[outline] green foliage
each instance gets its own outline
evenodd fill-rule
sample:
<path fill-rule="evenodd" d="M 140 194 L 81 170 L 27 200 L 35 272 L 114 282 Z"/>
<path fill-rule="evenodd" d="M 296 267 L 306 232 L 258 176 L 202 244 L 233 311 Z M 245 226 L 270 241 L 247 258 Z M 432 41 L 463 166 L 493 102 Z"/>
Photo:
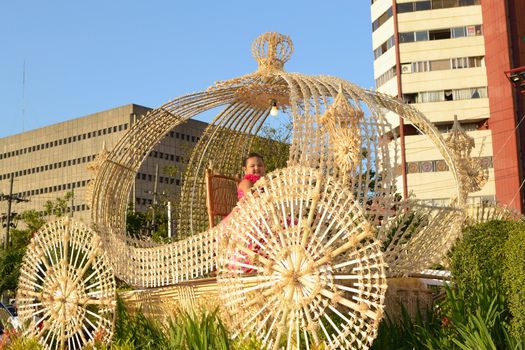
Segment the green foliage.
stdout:
<path fill-rule="evenodd" d="M 465 345 L 477 343 L 484 346 L 477 348 L 488 349 L 494 344 L 503 344 L 509 315 L 506 305 L 505 298 L 497 282 L 480 277 L 476 280 L 469 291 L 470 296 L 465 289 L 457 288 L 446 288 L 447 296 L 446 300 L 442 304 L 443 313 L 449 318 L 451 325 L 449 335 L 456 345 L 460 344 Z"/>
<path fill-rule="evenodd" d="M 46 216 L 52 215 L 61 216 L 67 211 L 68 201 L 73 194 L 69 191 L 64 197 L 60 197 L 53 201 L 47 201 L 45 205 L 43 214 L 35 210 L 29 210 L 17 215 L 18 221 L 18 225 L 24 228 L 14 228 L 10 230 L 10 247 L 6 250 L 1 247 L 0 252 L 0 294 L 10 291 L 12 294 L 18 285 L 19 271 L 25 252 L 27 246 L 34 233 L 40 229 L 46 221 Z"/>
<path fill-rule="evenodd" d="M 19 275 L 19 271 L 21 262 L 22 262 L 25 251 L 25 247 L 21 248 L 11 248 L 7 250 L 0 250 L 0 294 L 9 291 L 14 291 L 17 286 Z"/>
<path fill-rule="evenodd" d="M 292 130 L 292 125 L 291 120 L 280 125 L 276 129 L 268 126 L 263 126 L 259 135 L 255 138 L 250 151 L 261 154 L 264 158 L 267 173 L 277 169 L 286 167 L 287 161 L 288 161 Z"/>
<path fill-rule="evenodd" d="M 45 202 L 44 206 L 44 210 L 47 215 L 52 215 L 56 217 L 60 217 L 66 213 L 68 208 L 70 199 L 73 197 L 73 192 L 68 192 L 62 197 L 58 197 L 53 201 L 49 200 Z"/>
<path fill-rule="evenodd" d="M 457 287 L 445 287 L 446 295 L 434 310 L 428 310 L 426 319 L 419 316 L 412 321 L 405 309 L 400 320 L 395 322 L 387 318 L 383 320 L 380 326 L 378 336 L 373 345 L 372 349 L 491 349 L 522 349 L 525 343 L 522 337 L 509 334 L 507 328 L 509 316 L 503 292 L 495 282 L 478 278 L 470 288 L 470 300 L 466 298 L 466 291 Z"/>
<path fill-rule="evenodd" d="M 374 344 L 374 349 L 523 349 L 525 344 L 524 320 L 525 316 L 525 226 L 523 222 L 494 221 L 466 228 L 462 241 L 457 243 L 450 255 L 450 264 L 455 287 L 445 287 L 446 296 L 436 309 L 431 312 L 426 321 L 419 318 L 412 323 L 405 312 L 401 321 L 393 322 L 387 319 L 382 322 L 378 338 Z"/>
<path fill-rule="evenodd" d="M 6 329 L 5 332 L 0 339 L 0 350 L 43 350 L 43 347 L 33 338 L 25 337 L 21 337 L 17 331 L 13 329 Z"/>
<path fill-rule="evenodd" d="M 204 311 L 190 314 L 180 311 L 176 317 L 169 318 L 165 324 L 149 318 L 139 311 L 133 314 L 128 313 L 122 302 L 117 300 L 117 320 L 113 344 L 107 349 L 113 349 L 113 346 L 132 346 L 132 348 L 149 349 L 173 349 L 196 350 L 227 350 L 232 348 L 229 334 L 218 316 L 217 311 L 212 312 Z"/>
<path fill-rule="evenodd" d="M 478 278 L 482 277 L 489 280 L 500 281 L 502 274 L 503 263 L 505 256 L 504 249 L 504 245 L 511 231 L 524 227 L 519 223 L 507 221 L 491 221 L 489 222 L 469 227 L 464 230 L 462 240 L 457 243 L 450 256 L 450 265 L 452 274 L 456 282 L 463 288 L 468 289 Z"/>
<path fill-rule="evenodd" d="M 474 304 L 470 300 L 477 297 L 469 290 L 477 278 L 492 281 L 502 290 L 512 317 L 509 321 L 514 335 L 517 336 L 525 333 L 525 273 L 525 226 L 524 222 L 500 221 L 493 221 L 470 227 L 465 230 L 463 239 L 455 246 L 450 257 L 452 274 L 460 287 L 466 290 L 465 297 L 467 302 Z"/>
<path fill-rule="evenodd" d="M 146 213 L 135 211 L 133 210 L 132 205 L 129 205 L 127 209 L 126 216 L 126 233 L 134 237 L 140 237 L 143 231 L 147 229 L 148 223 Z"/>
<path fill-rule="evenodd" d="M 126 214 L 126 230 L 127 234 L 133 237 L 144 240 L 148 240 L 150 239 L 156 242 L 163 243 L 169 242 L 168 233 L 168 227 L 167 202 L 162 199 L 159 203 L 152 205 L 147 212 L 142 212 L 134 211 L 131 205 L 128 208 Z M 172 218 L 175 217 L 176 209 L 172 208 Z"/>
<path fill-rule="evenodd" d="M 428 220 L 424 214 L 416 211 L 406 212 L 400 213 L 392 223 L 385 237 L 383 238 L 382 251 L 386 251 L 391 246 L 397 246 L 405 244 L 410 240 L 414 233 L 418 231 L 421 226 L 425 226 L 427 224 Z"/>
<path fill-rule="evenodd" d="M 387 316 L 382 321 L 379 328 L 378 335 L 371 348 L 372 350 L 393 349 L 405 349 L 409 350 L 416 349 L 426 349 L 426 343 L 436 338 L 440 331 L 441 322 L 437 314 L 429 310 L 425 310 L 426 315 L 425 319 L 421 313 L 422 312 L 418 312 L 415 321 L 411 319 L 409 314 L 403 305 L 401 309 L 402 313 L 400 320 L 393 320 Z"/>
<path fill-rule="evenodd" d="M 14 291 L 17 287 L 19 275 L 19 271 L 25 252 L 27 246 L 32 236 L 45 222 L 41 214 L 33 210 L 22 212 L 19 216 L 19 224 L 21 223 L 26 227 L 23 229 L 19 229 L 15 228 L 10 230 L 11 243 L 8 250 L 2 249 L 0 251 L 0 293 L 3 293 L 7 291 Z"/>
<path fill-rule="evenodd" d="M 513 317 L 511 321 L 511 327 L 512 331 L 515 336 L 521 335 L 525 335 L 525 230 L 523 224 L 510 232 L 503 248 L 504 254 L 504 258 L 502 266 L 502 274 L 503 282 L 507 291 L 509 309 Z"/>

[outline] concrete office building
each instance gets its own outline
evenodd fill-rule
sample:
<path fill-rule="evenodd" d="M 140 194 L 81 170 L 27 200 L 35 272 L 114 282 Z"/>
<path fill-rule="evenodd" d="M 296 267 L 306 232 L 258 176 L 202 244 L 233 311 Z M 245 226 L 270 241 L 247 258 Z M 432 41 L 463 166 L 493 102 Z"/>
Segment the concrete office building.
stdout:
<path fill-rule="evenodd" d="M 479 0 L 371 0 L 372 39 L 374 52 L 374 75 L 377 90 L 400 98 L 413 105 L 427 116 L 446 137 L 456 114 L 462 126 L 477 141 L 472 156 L 480 159 L 483 165 L 489 167 L 489 180 L 480 191 L 471 194 L 470 201 L 489 200 L 498 200 L 522 211 L 522 197 L 519 191 L 522 178 L 518 121 L 523 115 L 523 99 L 512 87 L 503 72 L 514 67 L 525 65 L 525 22 L 517 16 L 525 12 L 525 2 L 506 0 L 497 1 Z M 401 122 L 398 116 L 392 114 L 387 117 L 398 130 L 397 140 L 404 150 L 398 180 L 398 191 L 406 195 L 412 192 L 419 198 L 435 203 L 447 201 L 454 193 L 454 184 L 452 176 L 439 153 L 426 136 L 422 135 L 411 124 Z"/>
<path fill-rule="evenodd" d="M 86 168 L 104 148 L 111 150 L 120 140 L 133 123 L 151 109 L 145 107 L 130 104 L 57 124 L 6 137 L 0 139 L 0 193 L 9 194 L 10 176 L 14 177 L 13 194 L 29 199 L 29 202 L 13 204 L 13 211 L 20 212 L 29 209 L 42 210 L 45 202 L 63 196 L 70 190 L 74 193 L 71 203 L 74 218 L 89 222 L 90 214 L 85 197 L 86 185 L 93 174 Z M 158 199 L 163 193 L 165 199 L 172 199 L 180 189 L 182 172 L 184 170 L 187 152 L 197 143 L 207 124 L 203 122 L 191 120 L 174 129 L 152 150 L 139 169 L 130 199 L 138 211 L 145 211 L 152 204 L 156 178 Z M 6 202 L 0 202 L 0 213 L 5 213 L 7 206 Z M 159 170 L 156 177 L 157 165 Z M 166 166 L 171 167 L 168 172 Z"/>

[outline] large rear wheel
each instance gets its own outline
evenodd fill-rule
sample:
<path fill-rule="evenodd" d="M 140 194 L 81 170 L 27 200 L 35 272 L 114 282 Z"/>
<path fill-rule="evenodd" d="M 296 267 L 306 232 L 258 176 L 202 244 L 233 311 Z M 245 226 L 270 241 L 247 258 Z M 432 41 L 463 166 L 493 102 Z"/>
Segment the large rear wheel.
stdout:
<path fill-rule="evenodd" d="M 246 196 L 231 216 L 219 226 L 222 238 L 219 250 L 219 270 L 218 279 L 221 296 L 231 316 L 231 321 L 241 336 L 255 334 L 267 349 L 311 349 L 323 345 L 330 349 L 367 349 L 375 337 L 382 316 L 386 282 L 382 254 L 372 228 L 364 217 L 360 206 L 349 191 L 330 178 L 313 169 L 294 167 L 275 172 L 257 183 L 258 188 L 253 195 Z"/>

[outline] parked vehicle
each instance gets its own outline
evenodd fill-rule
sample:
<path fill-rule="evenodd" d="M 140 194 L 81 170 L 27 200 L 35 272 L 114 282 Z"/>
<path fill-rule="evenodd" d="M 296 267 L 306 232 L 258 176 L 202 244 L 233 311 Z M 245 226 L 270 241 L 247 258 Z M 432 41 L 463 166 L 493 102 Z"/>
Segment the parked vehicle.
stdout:
<path fill-rule="evenodd" d="M 5 328 L 10 327 L 17 329 L 20 327 L 20 322 L 18 318 L 17 311 L 14 305 L 6 304 L 0 302 L 0 334 L 2 334 Z"/>

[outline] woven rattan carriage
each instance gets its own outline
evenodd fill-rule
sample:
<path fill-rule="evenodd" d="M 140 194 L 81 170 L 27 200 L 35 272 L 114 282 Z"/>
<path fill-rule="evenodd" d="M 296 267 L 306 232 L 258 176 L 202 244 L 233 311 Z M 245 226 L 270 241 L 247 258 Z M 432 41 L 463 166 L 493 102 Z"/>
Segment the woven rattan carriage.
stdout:
<path fill-rule="evenodd" d="M 367 349 L 372 343 L 382 316 L 388 277 L 404 276 L 439 262 L 459 234 L 464 217 L 465 196 L 484 181 L 485 173 L 470 156 L 471 144 L 458 127 L 447 142 L 421 113 L 398 100 L 330 76 L 311 76 L 285 72 L 284 65 L 294 51 L 290 37 L 276 33 L 265 33 L 255 40 L 251 50 L 259 65 L 256 72 L 234 79 L 217 83 L 206 90 L 177 98 L 152 111 L 138 121 L 112 150 L 100 156 L 91 188 L 92 223 L 89 227 L 72 219 L 61 219 L 48 224 L 31 241 L 22 269 L 17 298 L 20 318 L 28 325 L 27 332 L 37 337 L 49 349 L 79 349 L 96 338 L 110 342 L 113 330 L 116 294 L 114 275 L 135 288 L 134 298 L 169 299 L 173 302 L 192 303 L 197 299 L 218 296 L 221 307 L 230 316 L 229 325 L 238 337 L 254 333 L 268 349 L 311 349 L 323 344 L 328 349 Z M 181 192 L 177 232 L 180 239 L 170 244 L 157 244 L 131 239 L 125 233 L 125 215 L 128 197 L 138 169 L 146 155 L 172 129 L 196 115 L 218 107 L 222 108 L 201 137 L 189 160 Z M 206 205 L 205 170 L 211 160 L 216 171 L 226 176 L 239 174 L 242 157 L 248 153 L 259 130 L 268 120 L 272 105 L 293 120 L 293 134 L 287 166 L 270 173 L 256 183 L 254 191 L 243 198 L 227 219 L 210 229 Z M 427 206 L 414 199 L 400 199 L 396 194 L 396 179 L 399 175 L 400 153 L 396 130 L 392 123 L 399 116 L 417 128 L 431 140 L 440 152 L 457 184 L 455 197 L 446 207 Z"/>

